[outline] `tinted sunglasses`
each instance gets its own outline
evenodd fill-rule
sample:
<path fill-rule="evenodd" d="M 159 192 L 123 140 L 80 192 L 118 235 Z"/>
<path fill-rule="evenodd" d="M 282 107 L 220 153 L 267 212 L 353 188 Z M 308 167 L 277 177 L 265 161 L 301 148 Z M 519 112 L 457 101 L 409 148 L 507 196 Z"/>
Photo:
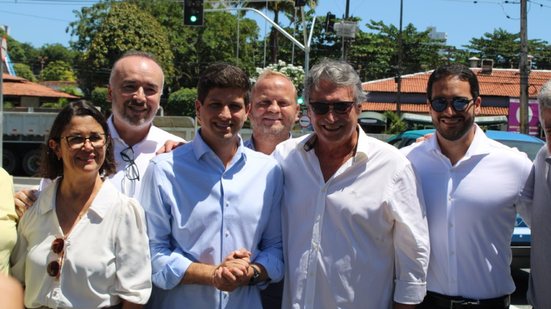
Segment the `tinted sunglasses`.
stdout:
<path fill-rule="evenodd" d="M 49 276 L 59 278 L 60 272 L 61 272 L 63 253 L 65 243 L 63 238 L 57 238 L 55 239 L 54 239 L 51 245 L 51 251 L 57 255 L 59 255 L 57 259 L 48 263 L 47 268 L 47 272 Z"/>
<path fill-rule="evenodd" d="M 344 114 L 348 113 L 355 102 L 351 101 L 342 101 L 340 102 L 309 102 L 309 106 L 314 113 L 318 115 L 323 115 L 327 114 L 330 110 L 336 114 Z"/>
<path fill-rule="evenodd" d="M 431 100 L 430 101 L 431 106 L 434 111 L 439 112 L 443 112 L 447 108 L 449 103 L 450 103 L 453 109 L 457 112 L 462 112 L 466 110 L 469 105 L 474 99 L 469 99 L 465 97 L 455 97 L 450 100 L 442 97 L 438 97 Z"/>

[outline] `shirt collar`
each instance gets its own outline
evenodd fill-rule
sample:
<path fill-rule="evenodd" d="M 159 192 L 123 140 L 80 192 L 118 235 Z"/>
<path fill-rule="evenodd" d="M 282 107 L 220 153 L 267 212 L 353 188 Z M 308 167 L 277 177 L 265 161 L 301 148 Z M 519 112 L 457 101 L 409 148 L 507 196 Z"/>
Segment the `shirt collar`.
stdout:
<path fill-rule="evenodd" d="M 95 197 L 89 209 L 91 211 L 101 218 L 103 218 L 112 206 L 113 202 L 113 196 L 116 196 L 118 193 L 117 189 L 112 185 L 110 181 L 104 181 L 99 191 Z M 38 204 L 40 214 L 44 214 L 55 209 L 56 201 L 55 202 L 57 189 L 61 181 L 61 177 L 59 177 L 54 180 L 54 182 L 47 187 L 41 195 L 39 206 Z M 42 194 L 44 196 L 42 199 Z"/>
<path fill-rule="evenodd" d="M 470 145 L 462 160 L 476 155 L 482 155 L 490 153 L 492 149 L 488 142 L 489 139 L 481 128 L 480 128 L 476 123 L 472 125 L 475 127 L 475 134 L 473 140 Z M 428 140 L 427 146 L 434 152 L 442 153 L 441 149 L 438 143 L 438 139 L 434 136 Z"/>
<path fill-rule="evenodd" d="M 129 146 L 120 136 L 114 124 L 113 119 L 113 115 L 111 115 L 107 120 L 107 122 L 110 134 L 113 140 L 115 140 L 119 142 L 124 146 L 123 148 L 129 147 Z M 140 141 L 131 147 L 135 149 L 145 141 L 154 139 L 152 136 L 153 132 L 155 128 L 151 122 L 151 124 L 148 133 L 145 137 L 145 138 Z"/>
<path fill-rule="evenodd" d="M 368 137 L 358 124 L 356 129 L 358 133 L 358 138 L 355 151 L 354 157 L 354 161 L 368 157 L 368 152 L 370 149 L 370 145 L 369 147 L 370 142 Z M 301 147 L 306 152 L 313 150 L 315 145 L 317 141 L 317 136 L 315 132 L 311 134 L 300 143 L 297 146 Z"/>
<path fill-rule="evenodd" d="M 202 138 L 200 133 L 202 129 L 198 129 L 192 141 L 190 142 L 193 148 L 193 151 L 197 160 L 200 160 L 201 157 L 208 153 L 212 153 L 215 157 L 216 155 L 214 152 L 206 143 Z M 232 159 L 232 162 L 236 162 L 234 161 L 242 156 L 246 159 L 246 156 L 244 150 L 244 146 L 243 141 L 240 135 L 238 133 L 238 144 L 239 142 L 238 148 L 235 154 Z"/>

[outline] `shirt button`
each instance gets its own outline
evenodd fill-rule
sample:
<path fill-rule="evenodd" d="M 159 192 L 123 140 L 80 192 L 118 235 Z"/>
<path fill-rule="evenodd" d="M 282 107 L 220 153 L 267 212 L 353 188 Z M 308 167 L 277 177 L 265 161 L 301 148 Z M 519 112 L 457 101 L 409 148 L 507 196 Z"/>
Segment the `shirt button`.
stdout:
<path fill-rule="evenodd" d="M 228 237 L 229 237 L 230 234 L 229 231 L 226 230 L 225 232 L 225 236 Z"/>

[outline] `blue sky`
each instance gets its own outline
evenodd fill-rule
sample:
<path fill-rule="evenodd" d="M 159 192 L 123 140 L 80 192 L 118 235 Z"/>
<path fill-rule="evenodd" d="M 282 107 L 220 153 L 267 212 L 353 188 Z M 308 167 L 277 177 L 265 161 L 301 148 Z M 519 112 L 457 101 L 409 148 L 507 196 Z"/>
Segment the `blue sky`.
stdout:
<path fill-rule="evenodd" d="M 520 7 L 519 0 L 506 1 L 493 0 L 403 0 L 403 22 L 404 26 L 411 22 L 418 30 L 424 30 L 429 26 L 434 26 L 439 31 L 448 33 L 448 44 L 459 47 L 468 43 L 472 37 L 481 37 L 486 32 L 492 32 L 495 28 L 500 27 L 510 32 L 518 32 L 520 28 Z M 71 36 L 64 31 L 70 22 L 76 19 L 73 11 L 85 6 L 90 6 L 98 1 L 92 0 L 0 0 L 0 25 L 8 25 L 10 29 L 10 35 L 19 41 L 31 43 L 35 48 L 47 43 L 60 43 L 67 46 Z M 399 16 L 400 0 L 350 0 L 350 15 L 356 16 L 362 19 L 361 27 L 365 30 L 365 25 L 370 19 L 381 20 L 387 24 L 399 25 Z M 551 0 L 529 0 L 528 9 L 528 38 L 533 39 L 541 39 L 551 43 L 551 33 L 547 22 L 551 16 Z M 319 0 L 319 4 L 316 10 L 317 16 L 324 16 L 329 11 L 340 17 L 344 15 L 346 0 Z"/>

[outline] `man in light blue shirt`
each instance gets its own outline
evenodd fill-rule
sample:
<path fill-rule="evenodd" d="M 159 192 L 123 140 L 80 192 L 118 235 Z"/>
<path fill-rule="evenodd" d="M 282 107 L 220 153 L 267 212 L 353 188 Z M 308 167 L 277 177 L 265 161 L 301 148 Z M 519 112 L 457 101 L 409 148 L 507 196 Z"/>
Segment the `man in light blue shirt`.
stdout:
<path fill-rule="evenodd" d="M 283 259 L 281 241 L 280 202 L 282 193 L 283 177 L 281 169 L 273 158 L 244 147 L 238 132 L 247 118 L 249 85 L 248 76 L 239 68 L 226 64 L 214 64 L 207 68 L 199 79 L 196 112 L 202 126 L 193 140 L 169 153 L 158 156 L 152 160 L 144 176 L 140 200 L 146 211 L 152 261 L 154 290 L 148 306 L 154 308 L 261 308 L 260 287 L 281 280 L 283 275 Z"/>

